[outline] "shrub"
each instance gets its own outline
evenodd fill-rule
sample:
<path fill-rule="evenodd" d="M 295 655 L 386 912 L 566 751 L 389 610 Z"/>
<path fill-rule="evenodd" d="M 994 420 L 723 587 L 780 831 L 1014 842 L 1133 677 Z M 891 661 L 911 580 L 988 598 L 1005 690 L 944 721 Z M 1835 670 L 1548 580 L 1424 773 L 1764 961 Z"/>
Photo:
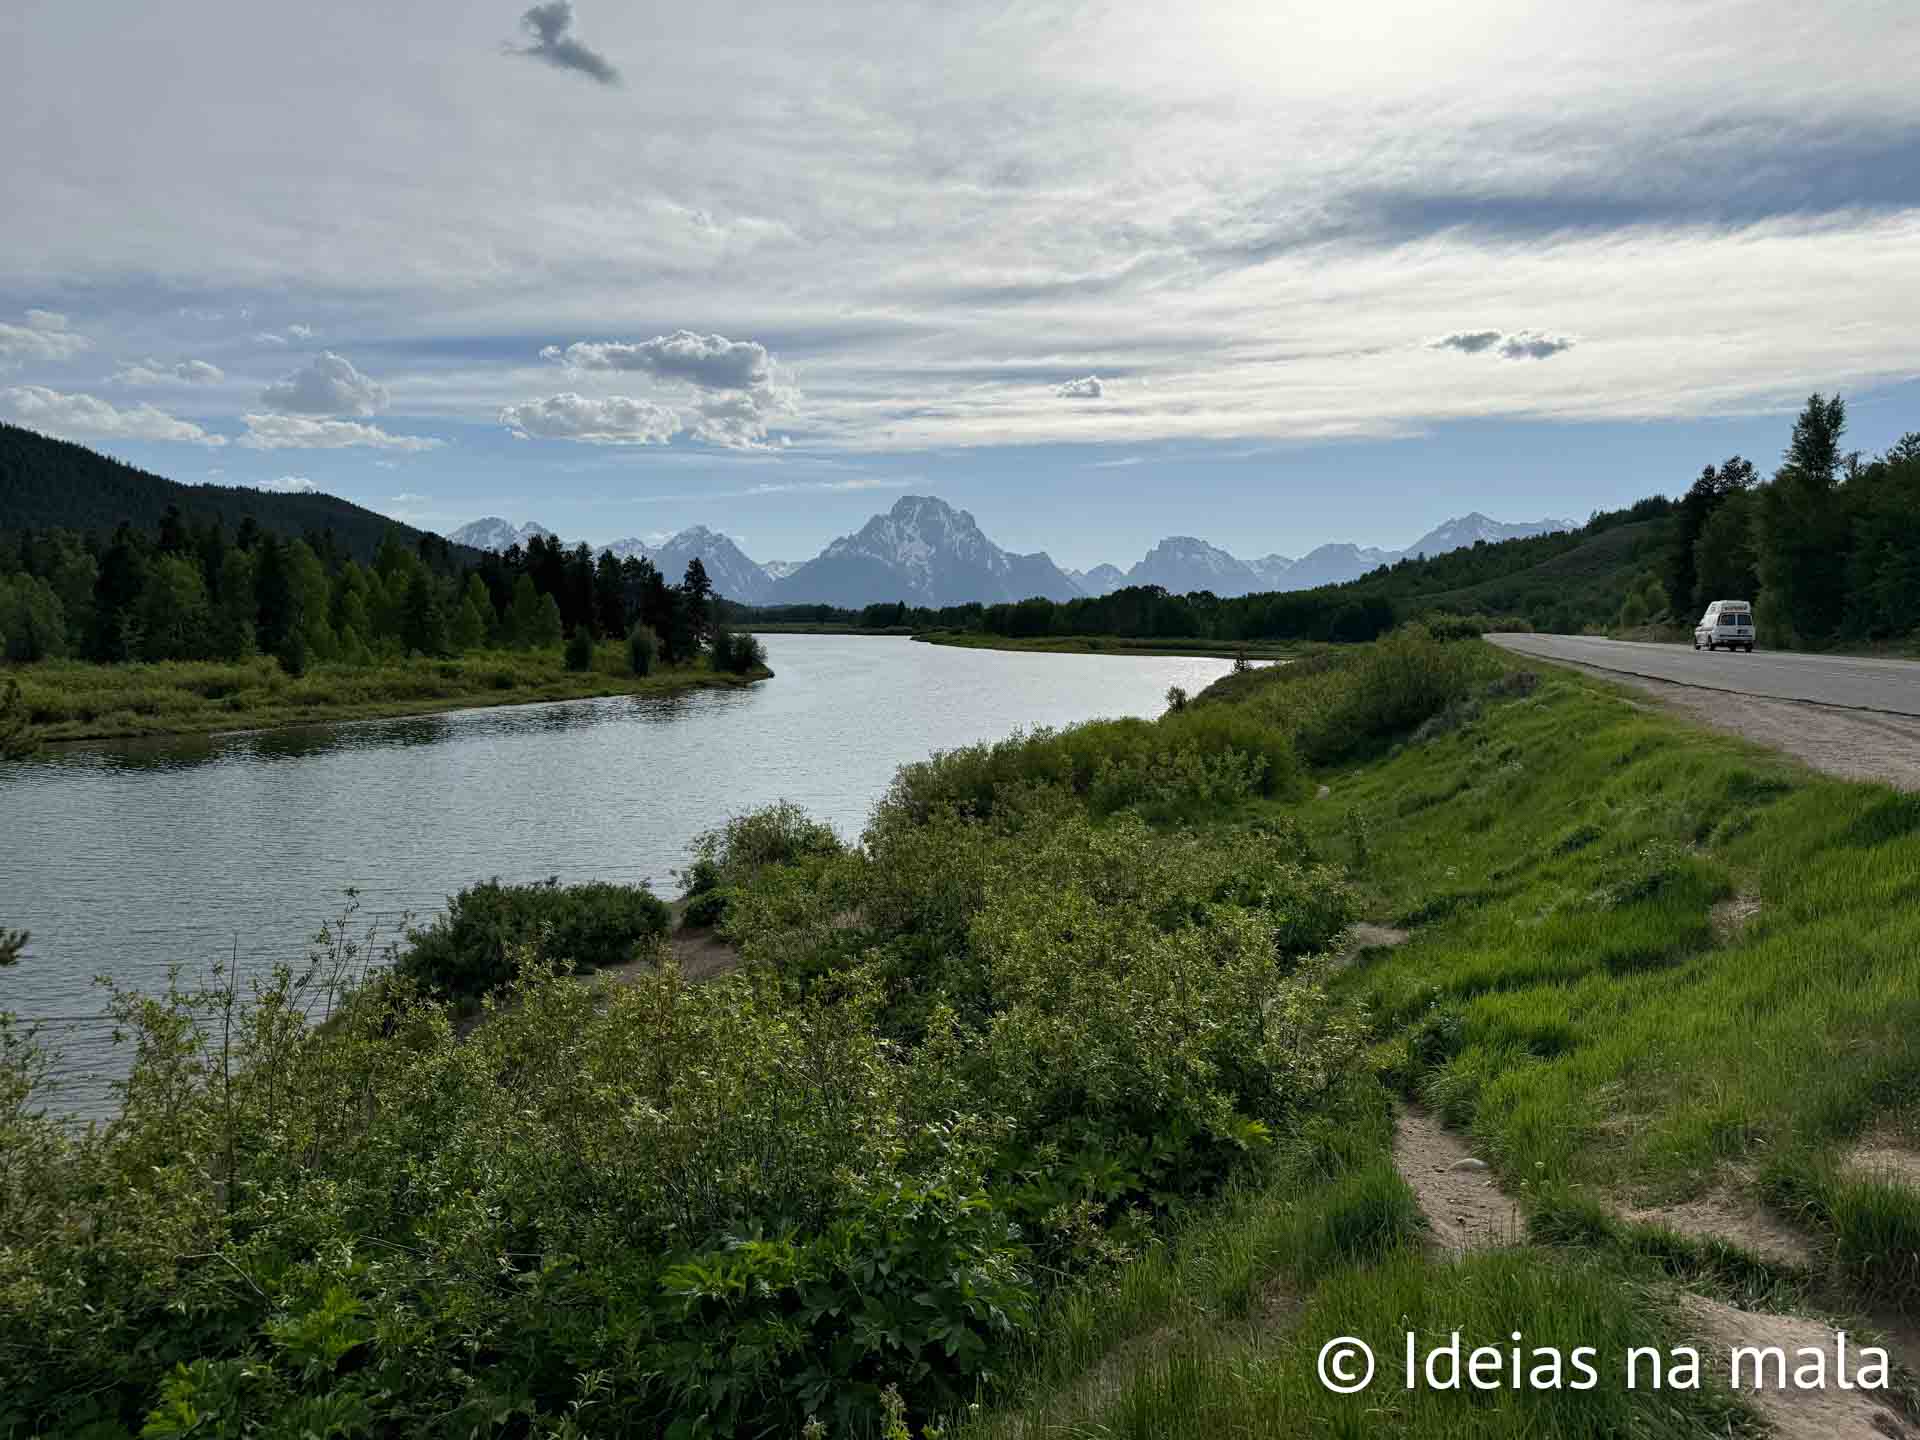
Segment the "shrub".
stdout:
<path fill-rule="evenodd" d="M 564 664 L 567 671 L 582 672 L 592 670 L 594 655 L 594 640 L 589 628 L 584 622 L 577 626 L 566 642 L 564 652 Z"/>
<path fill-rule="evenodd" d="M 714 670 L 727 673 L 744 674 L 765 666 L 766 656 L 763 644 L 757 637 L 750 634 L 732 632 L 723 627 L 716 629 L 711 642 L 710 662 Z"/>
<path fill-rule="evenodd" d="M 721 826 L 697 836 L 691 846 L 696 860 L 681 876 L 687 895 L 700 894 L 720 886 L 743 884 L 766 866 L 791 863 L 810 856 L 838 856 L 845 848 L 831 827 L 808 816 L 798 804 L 783 801 L 729 819 Z"/>
<path fill-rule="evenodd" d="M 563 887 L 556 880 L 508 886 L 495 879 L 463 890 L 449 899 L 447 911 L 427 928 L 409 933 L 410 947 L 399 961 L 402 972 L 437 992 L 457 997 L 478 996 L 512 980 L 524 952 L 534 948 L 563 968 L 586 970 L 628 963 L 646 940 L 665 936 L 668 926 L 668 907 L 644 887 L 599 882 Z"/>
<path fill-rule="evenodd" d="M 627 637 L 627 653 L 630 669 L 635 676 L 643 678 L 651 674 L 657 661 L 660 647 L 657 632 L 643 623 L 635 623 Z"/>

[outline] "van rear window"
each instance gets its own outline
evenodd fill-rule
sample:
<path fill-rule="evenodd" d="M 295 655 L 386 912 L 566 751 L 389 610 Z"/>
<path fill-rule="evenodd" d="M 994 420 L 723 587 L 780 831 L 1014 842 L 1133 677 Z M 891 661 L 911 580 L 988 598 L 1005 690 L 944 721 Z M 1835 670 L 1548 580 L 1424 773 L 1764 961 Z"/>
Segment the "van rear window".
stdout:
<path fill-rule="evenodd" d="M 1723 627 L 1737 627 L 1746 625 L 1748 621 L 1748 614 L 1743 612 L 1739 613 L 1728 612 L 1722 614 L 1719 618 L 1719 624 Z"/>

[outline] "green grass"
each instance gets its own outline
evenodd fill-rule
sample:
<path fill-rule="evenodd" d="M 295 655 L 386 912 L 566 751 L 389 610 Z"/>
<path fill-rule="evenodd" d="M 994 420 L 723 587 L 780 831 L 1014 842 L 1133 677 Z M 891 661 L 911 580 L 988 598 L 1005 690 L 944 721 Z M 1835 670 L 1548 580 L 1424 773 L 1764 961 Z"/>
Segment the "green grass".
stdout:
<path fill-rule="evenodd" d="M 1864 1133 L 1920 1131 L 1920 797 L 1820 777 L 1785 759 L 1644 708 L 1602 683 L 1542 666 L 1537 688 L 1469 708 L 1427 740 L 1317 771 L 1325 799 L 1253 802 L 1253 813 L 1297 822 L 1321 854 L 1350 861 L 1371 916 L 1414 928 L 1408 945 L 1365 953 L 1331 988 L 1364 1014 L 1380 1089 L 1423 1101 L 1471 1138 L 1526 1213 L 1530 1243 L 1453 1265 L 1399 1244 L 1316 1268 L 1301 1262 L 1298 1216 L 1336 1204 L 1341 1180 L 1293 1175 L 1233 1203 L 1169 1253 L 1137 1262 L 1110 1285 L 1109 1310 L 1067 1315 L 1019 1402 L 991 1410 L 966 1429 L 981 1436 L 1722 1435 L 1754 1424 L 1726 1395 L 1628 1394 L 1617 1378 L 1591 1392 L 1486 1401 L 1389 1386 L 1349 1400 L 1327 1393 L 1313 1374 L 1318 1346 L 1338 1334 L 1394 1344 L 1407 1328 L 1500 1341 L 1517 1328 L 1535 1345 L 1596 1345 L 1604 1356 L 1676 1334 L 1670 1292 L 1680 1285 L 1744 1305 L 1920 1319 L 1920 1190 L 1846 1165 L 1846 1151 Z M 1628 1204 L 1676 1202 L 1725 1188 L 1758 1200 L 1812 1241 L 1812 1270 L 1783 1268 L 1721 1241 L 1617 1218 Z M 1204 702 L 1252 708 L 1311 735 L 1321 676 L 1258 672 L 1223 681 Z M 1345 1161 L 1359 1177 L 1385 1153 L 1385 1139 L 1362 1124 L 1353 1129 Z M 1716 919 L 1716 906 L 1737 894 L 1761 906 L 1738 931 Z M 1213 1256 L 1238 1257 L 1225 1293 L 1207 1283 Z M 1293 1307 L 1238 1304 L 1244 1294 L 1296 1296 Z"/>
<path fill-rule="evenodd" d="M 643 679 L 629 673 L 621 646 L 602 644 L 590 671 L 567 671 L 560 650 L 477 652 L 450 659 L 417 658 L 359 667 L 317 663 L 299 678 L 288 676 L 274 660 L 264 658 L 240 663 L 191 662 L 109 665 L 57 660 L 7 669 L 19 682 L 29 722 L 38 740 L 63 741 L 212 732 L 428 713 L 451 709 L 752 683 L 772 673 L 764 670 L 743 677 L 713 672 L 703 663 L 662 669 Z"/>
<path fill-rule="evenodd" d="M 935 630 L 916 633 L 914 639 L 954 647 L 1024 652 L 1266 659 L 1293 659 L 1326 647 L 1310 642 L 1225 641 L 1196 637 L 1054 636 L 1036 637 L 1008 637 L 970 631 Z"/>

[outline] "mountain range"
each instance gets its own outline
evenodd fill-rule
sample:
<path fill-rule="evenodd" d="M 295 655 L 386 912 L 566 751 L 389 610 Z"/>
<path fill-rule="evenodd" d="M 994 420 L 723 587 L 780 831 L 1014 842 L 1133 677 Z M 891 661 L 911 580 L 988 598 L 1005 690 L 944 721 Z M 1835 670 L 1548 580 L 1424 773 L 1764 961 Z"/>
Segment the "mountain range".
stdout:
<path fill-rule="evenodd" d="M 847 608 L 894 600 L 934 608 L 972 602 L 997 603 L 1039 596 L 1058 601 L 1106 593 L 1129 586 L 1158 585 L 1175 594 L 1207 589 L 1224 598 L 1257 592 L 1307 589 L 1351 580 L 1404 558 L 1436 555 L 1473 545 L 1579 528 L 1572 520 L 1503 523 L 1478 512 L 1446 521 L 1402 551 L 1330 542 L 1295 558 L 1273 554 L 1248 562 L 1193 536 L 1163 539 L 1127 570 L 1105 563 L 1084 572 L 1059 568 L 1045 552 L 1019 554 L 1003 550 L 984 534 L 971 514 L 934 497 L 905 496 L 853 534 L 839 537 L 811 561 L 756 563 L 728 536 L 699 525 L 652 546 L 632 537 L 597 547 L 621 558 L 638 554 L 650 559 L 671 579 L 698 555 L 720 594 L 753 605 L 824 604 Z M 548 531 L 533 522 L 517 527 L 498 517 L 485 517 L 451 532 L 449 541 L 499 551 Z"/>

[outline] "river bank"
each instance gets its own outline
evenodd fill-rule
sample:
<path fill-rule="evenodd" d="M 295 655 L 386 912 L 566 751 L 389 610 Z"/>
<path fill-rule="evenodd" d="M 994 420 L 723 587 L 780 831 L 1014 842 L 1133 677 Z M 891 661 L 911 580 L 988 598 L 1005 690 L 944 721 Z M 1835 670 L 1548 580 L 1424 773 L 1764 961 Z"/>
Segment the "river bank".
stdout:
<path fill-rule="evenodd" d="M 1103 635 L 1069 636 L 1011 637 L 968 631 L 935 631 L 915 632 L 912 638 L 925 643 L 962 648 L 1037 653 L 1082 654 L 1133 656 L 1177 656 L 1230 659 L 1267 660 L 1295 660 L 1328 647 L 1312 642 L 1224 642 L 1194 637 L 1127 637 Z"/>
<path fill-rule="evenodd" d="M 742 675 L 714 671 L 703 662 L 662 668 L 645 677 L 632 675 L 623 648 L 603 643 L 587 670 L 569 670 L 559 650 L 477 652 L 450 659 L 419 658 L 362 666 L 316 663 L 300 676 L 290 676 L 270 657 L 241 662 L 170 662 L 105 665 L 51 660 L 12 668 L 4 676 L 18 681 L 27 718 L 35 738 L 48 743 L 217 734 L 608 696 L 666 694 L 701 688 L 736 688 L 772 677 L 765 666 Z"/>
<path fill-rule="evenodd" d="M 351 1403 L 366 1426 L 453 1433 L 511 1400 L 536 1417 L 585 1415 L 580 1433 L 928 1430 L 969 1437 L 1366 1434 L 1484 1440 L 1636 1433 L 1691 1440 L 1757 1431 L 1867 1439 L 1903 1433 L 1916 1411 L 1906 1373 L 1838 1418 L 1814 1399 L 1732 1394 L 1707 1352 L 1832 1325 L 1912 1366 L 1920 1283 L 1915 876 L 1920 817 L 1909 797 L 1837 780 L 1643 707 L 1587 677 L 1415 630 L 1314 662 L 1236 674 L 1175 712 L 956 747 L 900 771 L 854 846 L 790 808 L 741 812 L 705 847 L 741 970 L 695 983 L 673 966 L 590 986 L 532 968 L 463 1045 L 435 1003 L 375 994 L 317 1044 L 243 1039 L 251 1068 L 225 1089 L 217 1025 L 183 1061 L 172 1010 L 133 1010 L 151 1101 L 74 1151 L 33 1133 L 32 1196 L 0 1337 L 35 1362 L 17 1405 L 35 1423 L 83 1393 L 125 1424 L 234 1395 L 263 1417 Z M 1412 1342 L 1429 1353 L 1454 1330 L 1464 1342 L 1593 1357 L 1600 1383 L 1409 1388 L 1389 1368 Z M 949 655 L 913 669 L 929 687 L 982 667 L 927 708 L 940 716 L 1005 676 L 1114 671 L 1110 662 Z M 1621 1368 L 1631 1347 L 1706 1356 L 1706 1384 L 1633 1388 Z M 1315 1378 L 1316 1358 L 1336 1335 L 1372 1346 L 1381 1381 L 1354 1394 Z M 83 1308 L 28 1281 L 65 1272 L 92 1276 Z M 878 644 L 848 641 L 835 692 L 871 666 Z M 447 1412 L 479 1354 L 489 1387 Z M 131 1337 L 156 1335 L 181 1368 L 148 1360 Z M 608 790 L 606 774 L 573 762 L 555 772 Z M 321 1270 L 313 1235 L 352 1239 Z M 742 1218 L 781 1222 L 744 1242 Z"/>

